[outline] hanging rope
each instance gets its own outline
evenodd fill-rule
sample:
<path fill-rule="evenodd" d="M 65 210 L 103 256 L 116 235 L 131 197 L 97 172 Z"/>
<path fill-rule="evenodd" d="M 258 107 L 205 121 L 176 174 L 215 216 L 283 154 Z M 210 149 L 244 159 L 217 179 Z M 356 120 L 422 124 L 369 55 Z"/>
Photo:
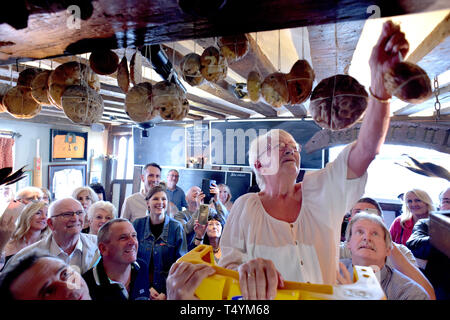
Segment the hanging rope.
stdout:
<path fill-rule="evenodd" d="M 302 60 L 304 60 L 304 31 L 305 27 L 302 27 Z"/>
<path fill-rule="evenodd" d="M 278 29 L 278 70 L 280 73 L 281 69 L 281 31 L 282 30 Z"/>
<path fill-rule="evenodd" d="M 12 87 L 13 76 L 12 65 L 9 65 L 10 77 L 10 84 Z"/>
<path fill-rule="evenodd" d="M 338 72 L 338 45 L 337 28 L 337 24 L 336 22 L 334 26 L 335 40 L 335 46 L 336 50 L 335 59 L 335 74 L 339 73 Z"/>

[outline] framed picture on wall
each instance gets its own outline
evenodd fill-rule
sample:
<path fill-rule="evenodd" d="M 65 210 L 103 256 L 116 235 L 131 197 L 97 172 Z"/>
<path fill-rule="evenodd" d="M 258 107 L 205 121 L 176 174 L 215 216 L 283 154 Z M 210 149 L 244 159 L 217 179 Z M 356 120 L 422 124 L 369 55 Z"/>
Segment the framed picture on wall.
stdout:
<path fill-rule="evenodd" d="M 74 189 L 78 187 L 86 185 L 86 172 L 87 168 L 86 164 L 58 164 L 54 165 L 50 164 L 48 167 L 48 188 L 51 194 L 53 199 L 60 199 L 66 197 L 70 197 Z"/>
<path fill-rule="evenodd" d="M 79 161 L 87 161 L 87 148 L 88 132 L 78 132 L 55 129 L 50 129 L 50 162 L 57 161 L 70 161 L 74 160 Z"/>

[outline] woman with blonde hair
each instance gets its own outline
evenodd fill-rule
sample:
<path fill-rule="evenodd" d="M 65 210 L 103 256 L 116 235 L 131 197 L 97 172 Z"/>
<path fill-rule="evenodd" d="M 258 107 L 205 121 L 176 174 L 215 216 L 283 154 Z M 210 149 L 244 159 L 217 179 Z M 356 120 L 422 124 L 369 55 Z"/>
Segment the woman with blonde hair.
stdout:
<path fill-rule="evenodd" d="M 50 233 L 47 223 L 47 218 L 48 204 L 43 201 L 31 201 L 23 208 L 18 221 L 17 226 L 4 250 L 5 259 L 5 263 L 15 254 L 22 249 L 40 240 Z"/>
<path fill-rule="evenodd" d="M 89 226 L 88 213 L 90 206 L 94 203 L 98 201 L 98 197 L 94 190 L 91 188 L 87 186 L 82 186 L 84 187 L 77 187 L 72 193 L 72 197 L 81 203 L 82 206 L 86 214 L 82 232 L 85 233 L 89 233 Z"/>
<path fill-rule="evenodd" d="M 231 200 L 232 196 L 231 191 L 228 185 L 224 184 L 220 184 L 218 185 L 219 191 L 219 198 L 222 203 L 226 208 L 228 211 L 230 213 L 233 203 Z"/>
<path fill-rule="evenodd" d="M 413 226 L 419 219 L 428 218 L 430 212 L 435 210 L 432 200 L 428 193 L 420 189 L 412 189 L 405 193 L 403 207 L 403 213 L 394 220 L 390 228 L 391 237 L 394 242 L 406 245 L 406 242 L 412 233 Z"/>

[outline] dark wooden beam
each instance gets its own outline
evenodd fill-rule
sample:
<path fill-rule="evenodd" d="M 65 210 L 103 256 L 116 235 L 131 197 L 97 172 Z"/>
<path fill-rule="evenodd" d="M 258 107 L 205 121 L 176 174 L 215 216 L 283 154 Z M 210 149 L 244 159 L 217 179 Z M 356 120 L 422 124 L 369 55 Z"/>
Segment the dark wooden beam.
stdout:
<path fill-rule="evenodd" d="M 0 60 L 7 64 L 17 58 L 42 58 L 66 54 L 90 52 L 95 48 L 106 47 L 115 48 L 134 47 L 152 43 L 160 43 L 197 38 L 213 37 L 227 34 L 246 33 L 303 26 L 320 25 L 342 21 L 353 21 L 366 19 L 373 13 L 367 10 L 370 5 L 378 5 L 381 17 L 415 13 L 448 8 L 448 0 L 413 0 L 409 1 L 399 0 L 386 1 L 380 0 L 348 0 L 344 1 L 326 0 L 321 1 L 311 0 L 300 1 L 296 0 L 226 0 L 224 6 L 215 10 L 209 7 L 214 1 L 199 2 L 202 7 L 180 9 L 179 0 L 151 1 L 142 1 L 138 0 L 120 1 L 96 0 L 96 1 L 75 1 L 82 6 L 81 13 L 84 19 L 75 19 L 74 24 L 70 25 L 71 17 L 66 10 L 66 2 L 46 1 L 39 5 L 18 6 L 0 18 L 0 39 L 2 46 L 0 50 Z M 205 8 L 208 14 L 202 13 Z"/>

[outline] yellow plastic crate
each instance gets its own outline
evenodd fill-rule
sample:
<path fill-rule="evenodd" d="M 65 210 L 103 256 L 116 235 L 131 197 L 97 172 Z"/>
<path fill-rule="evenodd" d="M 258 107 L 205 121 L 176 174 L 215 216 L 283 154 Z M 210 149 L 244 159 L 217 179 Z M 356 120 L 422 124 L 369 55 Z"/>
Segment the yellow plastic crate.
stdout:
<path fill-rule="evenodd" d="M 386 297 L 371 267 L 354 266 L 354 282 L 351 284 L 330 286 L 332 285 L 314 284 L 289 281 L 284 281 L 284 288 L 279 290 L 274 300 L 385 300 Z M 214 261 L 212 246 L 208 245 L 200 245 L 195 248 L 176 261 L 179 262 L 183 261 L 195 264 L 206 264 L 212 267 L 216 270 L 216 274 L 204 279 L 195 292 L 196 296 L 201 300 L 230 300 L 234 297 L 242 296 L 239 285 L 239 275 L 237 271 L 227 269 L 217 266 Z"/>

